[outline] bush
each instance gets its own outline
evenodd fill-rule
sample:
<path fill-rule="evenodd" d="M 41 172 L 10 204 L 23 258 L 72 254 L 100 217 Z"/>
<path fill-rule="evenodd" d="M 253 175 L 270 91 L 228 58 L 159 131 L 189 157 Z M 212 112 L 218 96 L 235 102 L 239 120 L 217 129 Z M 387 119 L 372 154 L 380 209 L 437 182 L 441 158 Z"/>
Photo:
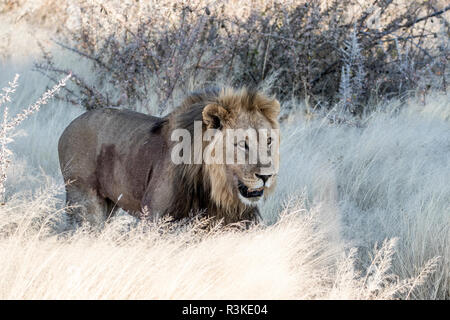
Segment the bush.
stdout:
<path fill-rule="evenodd" d="M 186 94 L 189 90 L 213 83 L 226 81 L 233 85 L 259 86 L 274 77 L 271 89 L 280 99 L 301 98 L 321 107 L 330 107 L 338 101 L 347 112 L 361 113 L 365 104 L 374 99 L 385 99 L 406 93 L 417 88 L 424 92 L 431 87 L 446 90 L 449 24 L 443 15 L 450 7 L 439 9 L 436 1 L 375 1 L 371 4 L 358 5 L 358 1 L 293 1 L 289 6 L 280 1 L 259 0 L 251 4 L 228 2 L 209 4 L 205 1 L 181 1 L 165 0 L 162 4 L 111 1 L 107 4 L 80 0 L 77 15 L 72 16 L 79 24 L 61 33 L 57 45 L 91 61 L 94 78 L 87 80 L 77 75 L 77 70 L 67 70 L 57 65 L 49 52 L 37 66 L 40 71 L 50 71 L 50 77 L 57 78 L 54 74 L 74 72 L 71 80 L 77 85 L 66 91 L 65 99 L 74 103 L 80 103 L 87 109 L 121 104 L 134 110 L 137 104 L 149 104 L 149 93 L 156 93 L 159 113 L 177 103 L 177 91 Z"/>

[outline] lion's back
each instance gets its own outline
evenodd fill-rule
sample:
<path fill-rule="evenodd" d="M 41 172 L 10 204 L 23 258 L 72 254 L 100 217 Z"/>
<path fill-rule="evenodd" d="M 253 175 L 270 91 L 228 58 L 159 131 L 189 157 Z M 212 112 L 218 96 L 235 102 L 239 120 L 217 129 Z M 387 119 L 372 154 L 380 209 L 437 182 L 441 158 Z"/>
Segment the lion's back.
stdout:
<path fill-rule="evenodd" d="M 79 178 L 93 173 L 96 169 L 98 158 L 105 146 L 113 147 L 121 154 L 132 154 L 135 148 L 143 143 L 151 134 L 152 127 L 162 119 L 136 112 L 111 108 L 105 108 L 86 112 L 76 118 L 69 124 L 60 137 L 58 144 L 58 151 L 61 168 L 64 177 L 68 179 L 76 176 Z"/>

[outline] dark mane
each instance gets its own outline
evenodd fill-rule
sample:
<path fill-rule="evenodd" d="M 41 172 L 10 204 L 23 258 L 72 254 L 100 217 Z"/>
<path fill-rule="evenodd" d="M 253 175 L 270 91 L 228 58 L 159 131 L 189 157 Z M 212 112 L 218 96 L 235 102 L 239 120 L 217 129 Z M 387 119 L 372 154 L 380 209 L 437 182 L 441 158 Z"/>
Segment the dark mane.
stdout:
<path fill-rule="evenodd" d="M 170 114 L 154 123 L 150 130 L 151 133 L 159 133 L 163 127 L 171 121 L 173 122 L 172 125 L 173 128 L 181 128 L 189 130 L 189 132 L 193 135 L 194 121 L 202 121 L 202 113 L 203 109 L 207 104 L 216 101 L 222 89 L 218 87 L 208 87 L 201 90 L 191 92 L 188 97 L 185 98 L 181 105 Z"/>
<path fill-rule="evenodd" d="M 161 119 L 155 122 L 152 126 L 150 130 L 150 133 L 154 134 L 155 133 L 159 133 L 165 124 L 166 124 L 170 121 L 166 118 L 161 118 Z"/>
<path fill-rule="evenodd" d="M 217 211 L 217 208 L 211 208 L 210 193 L 210 185 L 208 180 L 204 176 L 204 172 L 201 164 L 182 164 L 178 165 L 174 165 L 172 172 L 174 184 L 174 189 L 178 191 L 181 196 L 174 200 L 169 211 L 175 213 L 175 215 L 181 218 L 205 209 Z M 192 137 L 194 134 L 194 121 L 202 121 L 202 111 L 206 105 L 216 100 L 220 93 L 220 88 L 216 87 L 212 87 L 201 90 L 192 92 L 170 116 L 171 128 L 180 128 L 188 130 Z"/>
<path fill-rule="evenodd" d="M 175 110 L 171 116 L 173 122 L 172 127 L 175 128 L 180 128 L 187 129 L 193 136 L 194 124 L 195 121 L 202 121 L 202 112 L 204 108 L 207 104 L 216 102 L 220 94 L 222 89 L 218 87 L 209 87 L 202 90 L 192 92 L 188 97 L 186 97 L 179 108 Z"/>

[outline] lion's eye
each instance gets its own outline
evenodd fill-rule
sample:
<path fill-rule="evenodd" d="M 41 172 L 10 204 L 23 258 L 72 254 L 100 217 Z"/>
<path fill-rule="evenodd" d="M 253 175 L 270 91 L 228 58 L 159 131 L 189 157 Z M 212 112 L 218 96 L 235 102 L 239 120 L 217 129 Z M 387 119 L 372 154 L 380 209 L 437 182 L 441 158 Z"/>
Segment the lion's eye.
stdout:
<path fill-rule="evenodd" d="M 246 150 L 248 149 L 248 145 L 247 145 L 246 141 L 242 140 L 244 141 L 240 141 L 238 144 L 238 145 L 241 149 Z"/>

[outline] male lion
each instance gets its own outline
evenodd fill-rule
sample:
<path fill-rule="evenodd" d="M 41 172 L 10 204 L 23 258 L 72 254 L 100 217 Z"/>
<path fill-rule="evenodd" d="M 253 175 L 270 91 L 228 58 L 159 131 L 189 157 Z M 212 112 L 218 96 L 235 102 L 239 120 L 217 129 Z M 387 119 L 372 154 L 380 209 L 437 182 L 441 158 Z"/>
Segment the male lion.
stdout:
<path fill-rule="evenodd" d="M 209 216 L 221 219 L 226 223 L 245 221 L 257 221 L 259 217 L 257 203 L 274 188 L 279 165 L 278 145 L 275 153 L 270 153 L 270 164 L 262 164 L 259 160 L 255 163 L 233 164 L 221 163 L 175 164 L 171 157 L 171 149 L 179 142 L 171 140 L 171 135 L 175 129 L 184 129 L 190 133 L 194 133 L 194 121 L 199 121 L 203 133 L 208 129 L 215 129 L 226 135 L 229 129 L 279 129 L 277 118 L 280 108 L 278 101 L 259 92 L 245 89 L 237 90 L 226 88 L 206 90 L 189 95 L 178 108 L 164 118 L 159 118 L 135 112 L 109 108 L 88 111 L 71 122 L 60 137 L 58 147 L 61 170 L 66 183 L 67 205 L 74 207 L 69 214 L 79 223 L 84 221 L 94 225 L 102 225 L 119 207 L 138 217 L 156 218 L 167 214 L 177 219 L 187 217 L 196 212 L 203 211 Z M 238 141 L 239 146 L 248 149 L 245 141 Z M 203 141 L 203 148 L 209 144 Z"/>

